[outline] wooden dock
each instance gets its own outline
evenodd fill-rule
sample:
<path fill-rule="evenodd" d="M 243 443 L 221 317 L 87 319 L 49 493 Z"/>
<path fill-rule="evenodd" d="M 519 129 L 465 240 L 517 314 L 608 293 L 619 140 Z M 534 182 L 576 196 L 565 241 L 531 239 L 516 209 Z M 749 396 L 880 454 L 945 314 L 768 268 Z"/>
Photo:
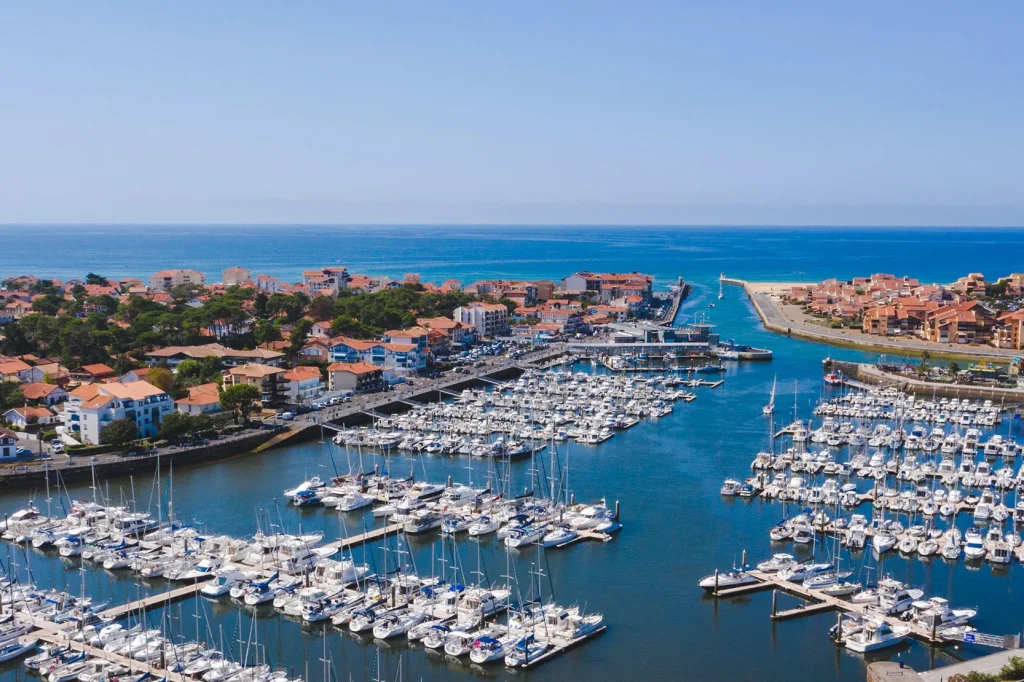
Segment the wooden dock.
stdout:
<path fill-rule="evenodd" d="M 23 640 L 40 639 L 52 643 L 67 646 L 76 651 L 84 651 L 91 657 L 118 663 L 128 668 L 131 673 L 139 674 L 149 672 L 154 680 L 164 680 L 168 682 L 193 682 L 182 674 L 168 671 L 134 659 L 107 652 L 101 648 L 92 646 L 82 642 L 76 642 L 69 639 L 66 632 L 61 631 L 58 627 L 41 619 L 32 619 L 36 629 L 29 635 L 24 636 Z"/>
<path fill-rule="evenodd" d="M 790 582 L 781 578 L 776 574 L 771 574 L 751 569 L 748 574 L 760 582 L 758 583 L 720 591 L 715 597 L 722 598 L 747 594 L 764 589 L 774 589 L 802 599 L 806 602 L 803 606 L 782 611 L 776 610 L 776 595 L 773 594 L 771 619 L 776 621 L 820 614 L 824 612 L 835 610 L 865 614 L 884 620 L 892 626 L 904 626 L 910 628 L 910 634 L 923 642 L 934 645 L 942 644 L 946 641 L 935 635 L 932 631 L 910 622 L 905 622 L 894 616 L 885 616 L 868 610 L 868 604 L 856 604 L 812 590 L 799 583 Z"/>
<path fill-rule="evenodd" d="M 175 589 L 170 590 L 108 609 L 100 614 L 105 618 L 120 619 L 132 613 L 146 612 L 193 597 L 199 593 L 205 583 L 201 581 Z"/>
<path fill-rule="evenodd" d="M 403 524 L 390 524 L 380 528 L 367 531 L 358 535 L 340 539 L 329 543 L 325 543 L 322 547 L 327 548 L 336 548 L 344 551 L 371 542 L 384 539 L 390 535 L 396 534 L 402 530 Z"/>

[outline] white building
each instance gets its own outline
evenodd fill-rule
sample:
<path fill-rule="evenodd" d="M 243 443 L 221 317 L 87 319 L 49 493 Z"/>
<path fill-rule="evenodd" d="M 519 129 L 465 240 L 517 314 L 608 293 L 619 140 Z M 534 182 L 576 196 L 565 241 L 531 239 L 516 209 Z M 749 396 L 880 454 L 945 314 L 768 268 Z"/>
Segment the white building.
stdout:
<path fill-rule="evenodd" d="M 71 392 L 65 406 L 66 428 L 73 433 L 77 432 L 78 437 L 83 443 L 98 444 L 102 430 L 116 419 L 129 419 L 135 421 L 137 428 L 137 437 L 146 438 L 155 436 L 163 419 L 174 409 L 174 402 L 168 394 L 159 388 L 145 381 L 135 381 L 128 383 L 87 384 L 80 386 Z"/>
<path fill-rule="evenodd" d="M 251 276 L 251 270 L 236 266 L 230 267 L 222 271 L 222 283 L 226 286 L 238 286 L 252 281 Z"/>
<path fill-rule="evenodd" d="M 495 303 L 473 302 L 465 306 L 457 308 L 453 311 L 453 319 L 475 329 L 479 337 L 492 337 L 508 332 L 508 310 L 505 305 Z"/>
<path fill-rule="evenodd" d="M 205 286 L 205 276 L 197 271 L 189 269 L 172 269 L 158 272 L 150 277 L 149 288 L 153 290 L 159 290 L 168 291 L 174 287 L 185 284 L 196 284 L 200 286 Z"/>
<path fill-rule="evenodd" d="M 268 295 L 272 295 L 279 292 L 285 287 L 285 283 L 278 279 L 270 276 L 260 274 L 256 279 L 256 285 L 258 290 Z"/>
<path fill-rule="evenodd" d="M 340 289 L 345 288 L 350 278 L 345 267 L 325 267 L 320 269 L 303 271 L 303 283 L 307 288 L 311 296 L 324 291 L 336 297 Z"/>

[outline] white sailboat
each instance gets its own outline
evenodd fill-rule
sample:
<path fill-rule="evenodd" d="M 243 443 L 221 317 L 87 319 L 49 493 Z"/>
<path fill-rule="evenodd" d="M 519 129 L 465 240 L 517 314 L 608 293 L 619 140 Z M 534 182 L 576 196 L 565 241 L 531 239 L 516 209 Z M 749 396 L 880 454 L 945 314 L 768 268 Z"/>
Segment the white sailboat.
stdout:
<path fill-rule="evenodd" d="M 724 298 L 723 287 L 723 280 L 724 272 L 721 276 L 720 274 L 719 283 L 719 288 L 718 299 L 721 300 Z"/>
<path fill-rule="evenodd" d="M 763 414 L 767 416 L 773 414 L 774 408 L 774 404 L 776 389 L 777 376 L 773 378 L 773 384 L 771 392 L 770 397 L 769 403 L 762 408 Z"/>

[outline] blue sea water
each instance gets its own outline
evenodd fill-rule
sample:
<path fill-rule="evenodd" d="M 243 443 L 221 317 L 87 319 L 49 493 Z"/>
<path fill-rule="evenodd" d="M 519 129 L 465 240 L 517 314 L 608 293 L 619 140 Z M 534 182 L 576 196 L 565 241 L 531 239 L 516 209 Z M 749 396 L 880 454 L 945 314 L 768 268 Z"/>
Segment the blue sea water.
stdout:
<path fill-rule="evenodd" d="M 871 359 L 871 355 L 777 336 L 764 330 L 739 288 L 726 287 L 724 300 L 716 300 L 718 272 L 749 279 L 805 280 L 886 271 L 945 282 L 971 270 L 997 275 L 1018 269 L 1024 233 L 1007 231 L 600 228 L 141 228 L 55 228 L 52 240 L 11 227 L 0 229 L 3 275 L 31 272 L 64 278 L 95 271 L 110 276 L 146 275 L 165 267 L 194 267 L 217 279 L 221 268 L 236 264 L 292 280 L 306 266 L 340 262 L 353 271 L 394 275 L 417 271 L 427 280 L 497 277 L 558 278 L 579 269 L 647 271 L 663 286 L 681 276 L 696 285 L 682 315 L 708 313 L 723 335 L 775 350 L 774 362 L 731 365 L 720 389 L 699 389 L 696 402 L 678 405 L 671 416 L 630 429 L 597 448 L 574 446 L 571 451 L 572 488 L 579 498 L 621 500 L 624 529 L 611 544 L 586 543 L 542 554 L 514 553 L 510 567 L 494 541 L 459 543 L 459 558 L 468 573 L 481 566 L 493 583 L 510 571 L 522 579 L 539 563 L 545 574 L 544 593 L 604 613 L 610 630 L 598 639 L 528 673 L 510 674 L 501 667 L 476 670 L 394 641 L 379 649 L 369 640 L 327 629 L 326 640 L 336 679 L 369 680 L 379 678 L 395 679 L 400 665 L 405 679 L 467 679 L 468 674 L 505 679 L 665 680 L 785 679 L 863 681 L 865 659 L 834 646 L 826 636 L 835 616 L 827 614 L 780 623 L 770 622 L 770 592 L 716 603 L 695 586 L 700 577 L 738 561 L 745 548 L 752 563 L 780 550 L 771 548 L 766 532 L 784 513 L 777 503 L 720 498 L 718 491 L 723 478 L 745 476 L 753 455 L 765 446 L 767 430 L 760 411 L 777 376 L 779 420 L 808 414 L 822 393 L 821 358 Z M 178 517 L 204 523 L 211 531 L 243 535 L 254 532 L 258 515 L 295 530 L 323 529 L 330 538 L 359 531 L 365 521 L 322 510 L 301 511 L 279 505 L 282 488 L 311 474 L 346 468 L 359 453 L 333 450 L 333 460 L 314 442 L 174 472 L 174 505 Z M 193 600 L 169 608 L 167 622 L 193 639 L 198 612 L 202 638 L 235 647 L 256 622 L 269 659 L 322 680 L 323 628 L 310 629 L 264 610 L 251 615 L 227 604 Z M 978 629 L 1001 635 L 1020 630 L 1024 569 L 1016 564 L 1003 571 L 892 556 L 882 569 L 960 605 L 979 607 Z M 18 562 L 30 561 L 36 582 L 78 590 L 82 578 L 90 595 L 114 599 L 165 588 L 158 582 L 147 587 L 91 567 L 82 574 L 53 556 L 28 551 Z M 880 655 L 901 658 L 920 670 L 986 652 L 975 648 L 933 650 L 914 642 Z M 432 480 L 467 478 L 465 459 L 428 457 L 422 462 L 402 457 L 392 462 L 392 470 L 424 469 Z M 153 507 L 158 496 L 148 476 L 109 481 L 112 497 L 135 488 L 138 504 Z M 421 573 L 429 571 L 437 545 L 413 539 L 413 556 Z M 0 492 L 0 512 L 22 508 L 31 491 Z M 356 550 L 354 558 L 381 566 L 386 554 L 378 547 Z M 1 680 L 26 678 L 19 664 L 0 665 Z M 512 472 L 521 488 L 529 478 L 528 464 L 519 463 Z M 89 497 L 88 487 L 77 484 L 64 497 Z M 1009 422 L 999 432 L 1022 438 L 1017 422 Z M 483 480 L 485 464 L 473 461 L 474 480 Z M 855 556 L 851 565 L 859 571 L 864 559 Z"/>
<path fill-rule="evenodd" d="M 810 280 L 885 272 L 915 276 L 924 281 L 949 281 L 969 271 L 980 271 L 991 277 L 1019 269 L 1024 248 L 1024 230 L 896 228 L 673 227 L 369 226 L 28 226 L 0 225 L 0 277 L 28 273 L 65 279 L 94 271 L 112 278 L 147 277 L 160 269 L 188 267 L 205 273 L 209 282 L 219 281 L 222 269 L 236 265 L 290 281 L 299 280 L 302 270 L 320 265 L 343 265 L 353 272 L 399 277 L 408 272 L 420 273 L 425 282 L 456 278 L 466 283 L 482 278 L 561 278 L 577 270 L 642 271 L 655 275 L 662 287 L 682 276 L 696 281 L 723 273 L 752 280 Z"/>

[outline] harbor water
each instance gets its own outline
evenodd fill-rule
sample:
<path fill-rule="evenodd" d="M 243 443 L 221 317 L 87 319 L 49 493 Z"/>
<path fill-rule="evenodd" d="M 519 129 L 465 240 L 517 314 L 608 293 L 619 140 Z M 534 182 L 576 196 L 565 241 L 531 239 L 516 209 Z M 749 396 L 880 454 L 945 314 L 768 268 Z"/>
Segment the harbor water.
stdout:
<path fill-rule="evenodd" d="M 478 542 L 460 538 L 455 559 L 446 541 L 446 562 L 458 561 L 467 582 L 503 583 L 511 573 L 527 591 L 531 573 L 540 573 L 543 596 L 605 614 L 606 633 L 529 672 L 508 672 L 503 666 L 473 667 L 395 640 L 383 644 L 326 626 L 310 627 L 275 613 L 269 606 L 246 611 L 227 600 L 190 599 L 147 616 L 155 628 L 165 616 L 173 631 L 235 650 L 255 632 L 268 661 L 317 680 L 323 677 L 325 646 L 334 679 L 402 679 L 457 680 L 467 676 L 545 680 L 691 679 L 696 680 L 786 678 L 817 680 L 863 681 L 866 658 L 835 646 L 826 635 L 835 613 L 775 623 L 769 619 L 771 592 L 716 602 L 696 586 L 701 577 L 739 562 L 744 549 L 751 564 L 783 549 L 770 547 L 768 531 L 783 514 L 780 503 L 719 496 L 723 478 L 747 476 L 752 457 L 767 445 L 767 427 L 761 411 L 777 376 L 776 421 L 806 418 L 823 394 L 821 359 L 872 360 L 878 356 L 782 337 L 764 331 L 740 288 L 726 286 L 724 299 L 717 300 L 717 272 L 752 279 L 800 280 L 888 271 L 944 281 L 962 275 L 946 259 L 941 270 L 916 249 L 921 232 L 909 232 L 905 263 L 856 256 L 838 246 L 837 263 L 821 262 L 829 241 L 811 231 L 814 250 L 792 234 L 764 229 L 750 238 L 781 258 L 773 260 L 744 244 L 727 254 L 731 237 L 691 239 L 687 231 L 642 230 L 636 235 L 603 233 L 601 245 L 573 243 L 574 231 L 552 231 L 539 251 L 524 251 L 524 262 L 482 263 L 484 255 L 415 260 L 409 252 L 393 261 L 338 245 L 338 258 L 354 271 L 424 274 L 424 279 L 475 276 L 555 277 L 580 269 L 649 271 L 663 284 L 681 275 L 696 286 L 679 319 L 706 313 L 722 337 L 775 351 L 772 363 L 728 363 L 721 387 L 691 389 L 699 396 L 691 403 L 677 402 L 673 413 L 659 420 L 647 420 L 598 446 L 569 446 L 570 487 L 578 500 L 620 501 L 623 529 L 609 543 L 581 542 L 559 550 L 506 552 L 493 537 Z M 344 514 L 321 507 L 298 509 L 287 505 L 281 491 L 315 474 L 327 477 L 357 464 L 360 453 L 330 444 L 329 433 L 323 444 L 316 440 L 263 453 L 173 471 L 173 498 L 146 476 L 102 482 L 112 499 L 132 497 L 141 509 L 171 504 L 177 519 L 202 525 L 208 532 L 245 536 L 272 526 L 293 532 L 322 530 L 330 540 L 374 526 L 371 514 Z M 974 625 L 984 633 L 1007 634 L 1019 631 L 1024 572 L 1019 564 L 1002 569 L 893 555 L 880 570 L 958 605 L 979 608 Z M 0 547 L 5 563 L 29 564 L 36 584 L 77 593 L 82 587 L 95 599 L 119 602 L 167 589 L 165 583 L 140 584 L 134 579 L 34 551 Z M 392 473 L 460 482 L 486 480 L 487 462 L 467 457 L 395 455 L 389 459 Z M 441 551 L 436 532 L 410 540 L 410 555 L 398 553 L 395 540 L 354 549 L 353 558 L 381 569 L 390 561 L 414 562 L 420 575 L 439 570 Z M 988 652 L 965 645 L 940 651 L 911 641 L 878 656 L 902 659 L 919 671 Z M 1021 241 L 1021 234 L 982 232 L 967 241 L 990 240 L 997 246 L 978 250 L 980 266 L 961 252 L 955 260 L 966 270 L 1003 274 L 1012 266 L 1001 240 Z M 205 272 L 237 264 L 286 276 L 291 265 L 274 266 L 274 250 L 254 249 L 252 259 L 237 251 L 230 264 L 209 256 Z M 43 489 L 0 492 L 0 513 L 14 512 L 32 498 L 45 513 Z M 54 514 L 72 498 L 92 498 L 88 484 L 50 495 Z M 531 462 L 512 463 L 514 488 L 529 487 Z M 0 681 L 27 679 L 20 661 L 0 666 Z M 112 277 L 127 276 L 109 261 L 88 268 Z M 1021 439 L 1018 423 L 1007 420 L 997 430 Z M 849 237 L 859 248 L 872 241 L 860 231 Z M 185 266 L 182 258 L 164 258 L 158 267 Z M 777 240 L 789 240 L 793 257 L 785 259 Z M 780 609 L 797 605 L 794 599 L 780 595 Z M 48 274 L 43 263 L 25 270 Z M 531 238 L 542 244 L 546 238 L 534 230 Z M 545 452 L 536 467 L 550 466 Z M 372 466 L 372 457 L 363 451 L 363 463 Z"/>

